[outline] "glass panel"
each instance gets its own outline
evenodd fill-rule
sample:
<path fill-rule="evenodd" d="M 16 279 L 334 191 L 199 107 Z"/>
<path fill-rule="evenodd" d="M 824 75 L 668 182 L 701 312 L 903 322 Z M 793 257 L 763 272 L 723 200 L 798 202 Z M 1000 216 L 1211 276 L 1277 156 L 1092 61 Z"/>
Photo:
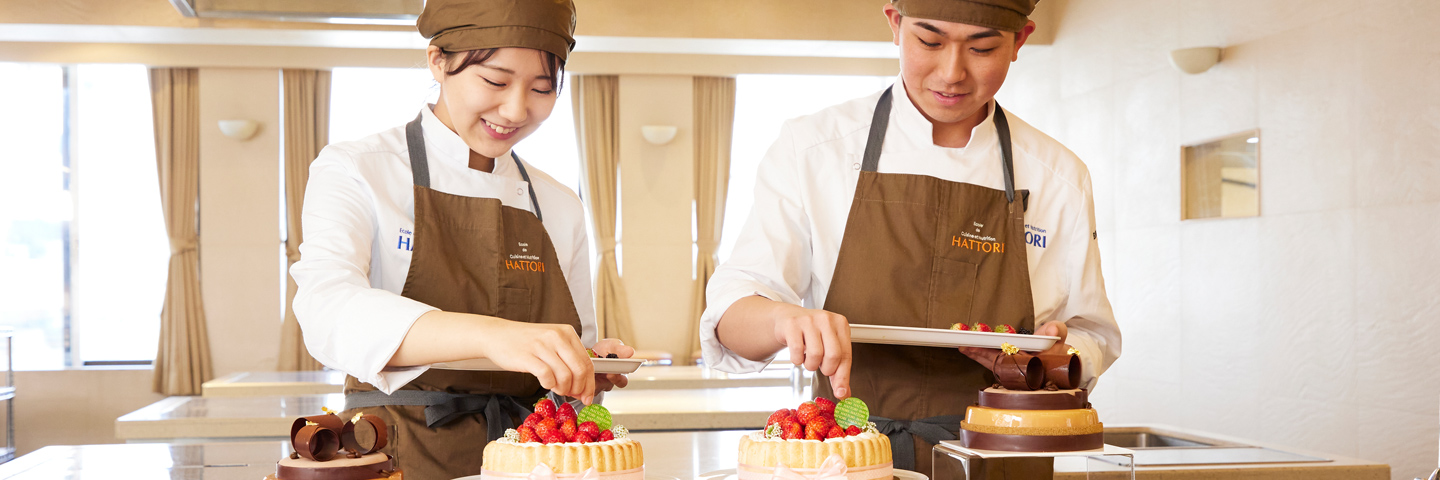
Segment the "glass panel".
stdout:
<path fill-rule="evenodd" d="M 1259 215 L 1259 182 L 1258 167 L 1259 131 L 1249 131 L 1210 142 L 1182 147 L 1182 219 L 1192 219 L 1226 217 L 1250 217 Z"/>
<path fill-rule="evenodd" d="M 833 105 L 878 92 L 893 83 L 895 77 L 887 76 L 749 75 L 739 75 L 737 81 L 735 122 L 733 133 L 730 176 L 721 241 L 717 252 L 721 263 L 728 258 L 745 220 L 750 214 L 758 165 L 771 145 L 777 140 L 781 126 L 785 120 L 812 113 Z"/>
<path fill-rule="evenodd" d="M 77 140 L 78 242 L 74 283 L 74 328 L 81 361 L 122 361 L 151 360 L 155 356 L 159 331 L 159 317 L 164 299 L 170 252 L 161 209 L 147 68 L 143 65 L 101 64 L 77 66 L 77 118 L 75 136 Z"/>
<path fill-rule="evenodd" d="M 64 321 L 66 300 L 67 232 L 72 214 L 72 201 L 66 185 L 68 173 L 63 162 L 66 97 L 62 67 L 55 65 L 0 63 L 0 145 L 5 145 L 5 153 L 0 159 L 4 172 L 0 177 L 0 249 L 0 322 L 15 329 L 15 367 L 20 370 L 57 369 L 65 366 Z"/>

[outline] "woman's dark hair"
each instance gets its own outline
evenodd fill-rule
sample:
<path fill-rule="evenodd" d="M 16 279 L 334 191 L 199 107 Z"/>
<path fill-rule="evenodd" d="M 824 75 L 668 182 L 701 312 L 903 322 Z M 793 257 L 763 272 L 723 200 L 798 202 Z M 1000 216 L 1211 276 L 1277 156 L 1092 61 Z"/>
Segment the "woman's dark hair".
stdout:
<path fill-rule="evenodd" d="M 443 51 L 447 67 L 451 64 L 451 60 L 458 55 L 464 55 L 459 64 L 445 71 L 447 76 L 455 75 L 474 65 L 481 64 L 493 56 L 498 49 L 493 48 L 456 52 Z M 541 51 L 545 60 L 545 69 L 546 75 L 553 79 L 552 83 L 557 96 L 561 89 L 564 79 L 564 62 L 559 56 L 547 51 Z"/>

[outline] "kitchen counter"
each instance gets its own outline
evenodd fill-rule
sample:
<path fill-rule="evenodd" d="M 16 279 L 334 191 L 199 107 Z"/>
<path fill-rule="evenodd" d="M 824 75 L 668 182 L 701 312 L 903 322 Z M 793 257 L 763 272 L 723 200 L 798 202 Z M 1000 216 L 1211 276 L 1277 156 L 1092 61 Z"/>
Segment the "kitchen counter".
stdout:
<path fill-rule="evenodd" d="M 344 400 L 341 394 L 319 395 L 236 397 L 170 397 L 120 417 L 115 422 L 116 438 L 129 442 L 204 443 L 208 441 L 285 440 L 295 417 L 322 414 L 322 407 L 343 410 Z M 605 401 L 616 422 L 634 431 L 671 430 L 711 430 L 760 428 L 775 410 L 797 403 L 792 389 L 788 386 L 709 389 L 658 389 L 609 392 Z"/>
<path fill-rule="evenodd" d="M 288 441 L 186 444 L 131 444 L 46 447 L 0 466 L 0 480 L 39 480 L 92 477 L 103 478 L 122 476 L 127 479 L 254 480 L 274 471 L 274 462 L 289 454 Z M 746 430 L 635 433 L 631 436 L 644 445 L 647 480 L 696 479 L 704 474 L 735 467 L 739 437 L 750 431 Z M 1137 468 L 1137 478 L 1144 480 L 1260 479 L 1273 480 L 1389 480 L 1389 467 L 1381 464 L 1282 447 L 1273 447 L 1287 451 L 1330 458 L 1330 462 L 1264 465 L 1232 465 L 1221 467 L 1197 467 Z M 1086 479 L 1085 472 L 1057 467 L 1056 479 L 1071 480 Z M 1089 477 L 1093 479 L 1121 478 L 1100 472 Z"/>

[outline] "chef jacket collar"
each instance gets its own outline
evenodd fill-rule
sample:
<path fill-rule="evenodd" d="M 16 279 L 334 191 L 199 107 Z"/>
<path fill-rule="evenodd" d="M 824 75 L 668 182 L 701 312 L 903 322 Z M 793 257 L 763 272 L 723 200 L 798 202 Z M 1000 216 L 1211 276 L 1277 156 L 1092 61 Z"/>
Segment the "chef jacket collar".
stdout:
<path fill-rule="evenodd" d="M 427 150 L 427 156 L 432 162 L 439 161 L 451 164 L 467 172 L 483 175 L 488 173 L 469 168 L 469 154 L 471 150 L 461 137 L 440 121 L 433 112 L 434 104 L 427 104 L 422 110 L 422 124 Z M 514 168 L 511 151 L 496 159 L 493 169 L 489 174 L 505 176 Z"/>
<path fill-rule="evenodd" d="M 988 114 L 984 121 L 972 128 L 970 140 L 966 147 L 950 148 L 935 145 L 933 137 L 933 125 L 911 101 L 905 91 L 903 77 L 898 76 L 894 85 L 897 91 L 891 94 L 895 99 L 891 119 L 892 125 L 889 131 L 900 133 L 899 138 L 887 133 L 887 140 L 881 151 L 887 153 L 912 152 L 941 152 L 955 154 L 963 154 L 970 151 L 983 153 L 996 144 L 998 138 L 993 120 L 995 103 L 993 98 L 987 105 Z"/>

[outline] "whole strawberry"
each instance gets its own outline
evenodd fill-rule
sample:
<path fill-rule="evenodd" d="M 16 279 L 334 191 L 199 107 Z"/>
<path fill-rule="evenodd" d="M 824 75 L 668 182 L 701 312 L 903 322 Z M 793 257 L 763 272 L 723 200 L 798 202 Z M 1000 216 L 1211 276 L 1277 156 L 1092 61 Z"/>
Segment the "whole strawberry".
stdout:
<path fill-rule="evenodd" d="M 573 440 L 576 443 L 592 443 L 596 441 L 596 436 L 585 432 L 578 432 Z"/>
<path fill-rule="evenodd" d="M 566 440 L 573 440 L 573 439 L 578 431 L 578 428 L 573 418 L 561 424 L 559 430 Z"/>
<path fill-rule="evenodd" d="M 543 437 L 545 444 L 556 444 L 567 443 L 567 440 L 561 436 L 560 432 L 551 432 L 550 434 Z"/>
<path fill-rule="evenodd" d="M 538 443 L 543 440 L 538 436 L 533 428 L 529 426 L 523 425 L 517 428 L 519 435 L 519 441 L 522 443 Z"/>
<path fill-rule="evenodd" d="M 950 330 L 964 331 L 968 331 L 969 327 L 962 323 L 955 323 L 950 326 Z"/>
<path fill-rule="evenodd" d="M 577 419 L 577 415 L 572 405 L 568 403 L 561 403 L 556 408 L 555 417 L 557 421 L 563 424 L 567 421 L 574 421 Z"/>
<path fill-rule="evenodd" d="M 782 423 L 782 433 L 781 438 L 785 440 L 797 440 L 805 438 L 804 428 L 797 422 L 792 422 L 790 423 Z"/>
<path fill-rule="evenodd" d="M 593 438 L 598 438 L 600 431 L 596 423 L 587 421 L 577 425 L 577 433 L 584 433 L 589 435 Z"/>
<path fill-rule="evenodd" d="M 820 417 L 820 408 L 816 402 L 812 401 L 808 401 L 801 404 L 796 410 L 796 417 L 799 422 L 803 424 L 809 424 L 811 420 Z"/>
<path fill-rule="evenodd" d="M 828 438 L 840 438 L 846 436 L 845 431 L 837 425 L 832 425 L 829 431 L 826 436 L 828 440 Z"/>
<path fill-rule="evenodd" d="M 834 423 L 823 417 L 820 417 L 813 420 L 805 425 L 806 437 L 808 440 L 810 432 L 814 432 L 819 435 L 821 440 L 825 439 Z"/>
<path fill-rule="evenodd" d="M 809 440 L 825 440 L 826 430 L 824 430 L 807 425 L 804 430 L 804 439 Z"/>
<path fill-rule="evenodd" d="M 972 331 L 987 332 L 992 332 L 993 330 L 988 324 L 978 322 L 970 328 Z"/>
<path fill-rule="evenodd" d="M 601 431 L 598 436 L 597 440 L 602 442 L 614 440 L 614 436 L 611 430 L 607 430 Z"/>
<path fill-rule="evenodd" d="M 554 419 L 547 418 L 538 423 L 534 428 L 537 437 L 549 443 L 547 439 L 552 435 L 561 436 L 563 442 L 563 437 Z"/>
<path fill-rule="evenodd" d="M 994 333 L 1007 333 L 1011 334 L 1016 333 L 1016 329 L 1009 325 L 999 325 L 994 328 Z"/>
<path fill-rule="evenodd" d="M 814 401 L 819 408 L 821 416 L 829 418 L 832 420 L 834 419 L 836 404 L 832 401 L 823 397 L 817 397 Z"/>
<path fill-rule="evenodd" d="M 524 426 L 528 426 L 532 429 L 544 418 L 541 414 L 537 413 L 532 413 L 526 417 L 523 423 Z"/>
<path fill-rule="evenodd" d="M 535 406 L 535 413 L 539 414 L 544 418 L 554 418 L 556 414 L 556 405 L 550 399 L 546 398 L 539 401 Z"/>
<path fill-rule="evenodd" d="M 845 429 L 846 436 L 852 436 L 861 434 L 861 429 L 856 425 L 851 425 Z"/>
<path fill-rule="evenodd" d="M 794 418 L 794 410 L 782 408 L 774 412 L 767 421 L 766 426 L 778 423 L 785 418 Z"/>

